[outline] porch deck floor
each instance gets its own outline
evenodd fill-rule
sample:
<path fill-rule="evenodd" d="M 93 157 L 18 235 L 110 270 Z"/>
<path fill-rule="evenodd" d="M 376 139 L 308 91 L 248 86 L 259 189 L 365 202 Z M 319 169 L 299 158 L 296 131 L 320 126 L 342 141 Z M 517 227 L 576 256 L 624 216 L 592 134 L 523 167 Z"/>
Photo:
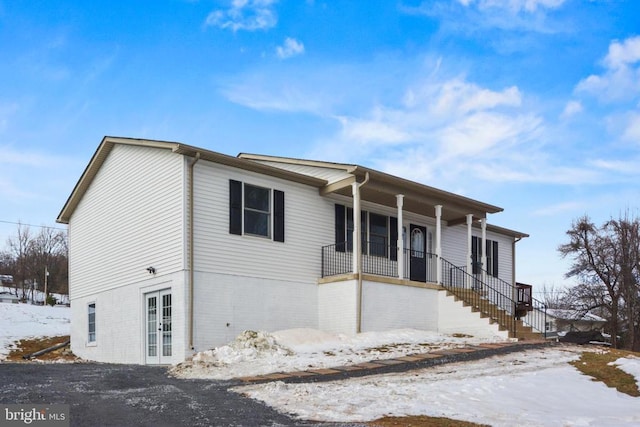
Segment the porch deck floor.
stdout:
<path fill-rule="evenodd" d="M 334 380 L 395 372 L 402 372 L 450 363 L 477 360 L 503 354 L 513 353 L 546 346 L 562 345 L 554 342 L 544 341 L 527 341 L 523 342 L 511 342 L 483 344 L 439 351 L 421 353 L 390 359 L 373 360 L 353 365 L 342 366 L 325 369 L 310 369 L 306 371 L 286 372 L 279 372 L 262 375 L 235 378 L 245 384 L 278 381 L 293 383 L 330 381 Z"/>

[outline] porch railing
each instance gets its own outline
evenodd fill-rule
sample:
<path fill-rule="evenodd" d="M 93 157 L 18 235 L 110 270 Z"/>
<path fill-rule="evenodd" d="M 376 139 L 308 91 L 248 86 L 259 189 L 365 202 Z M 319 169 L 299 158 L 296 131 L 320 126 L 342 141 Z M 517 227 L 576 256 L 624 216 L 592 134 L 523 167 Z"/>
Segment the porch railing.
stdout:
<path fill-rule="evenodd" d="M 381 245 L 374 242 L 366 242 L 362 257 L 362 273 L 382 276 L 398 278 L 398 259 L 392 256 L 397 250 L 395 246 Z M 324 277 L 349 273 L 353 271 L 353 255 L 346 243 L 326 245 L 322 249 L 322 268 L 321 277 Z M 414 251 L 403 249 L 403 279 L 411 279 L 410 273 L 412 256 L 417 260 L 423 260 L 425 265 L 426 281 L 436 283 L 436 268 L 437 258 L 435 254 Z"/>
<path fill-rule="evenodd" d="M 322 247 L 322 268 L 321 277 L 336 276 L 334 275 L 346 274 L 353 271 L 353 253 L 346 250 L 346 243 L 329 245 Z"/>
<path fill-rule="evenodd" d="M 531 297 L 528 311 L 524 312 L 520 309 L 523 305 L 517 299 L 518 295 L 513 285 L 480 269 L 480 274 L 468 274 L 466 267 L 457 266 L 440 257 L 442 276 L 441 285 L 513 331 L 515 335 L 519 319 L 534 331 L 542 334 L 546 333 L 546 304 Z M 390 255 L 397 250 L 395 246 L 380 245 L 373 242 L 366 242 L 362 256 L 362 273 L 390 277 L 398 278 L 398 262 Z M 326 245 L 322 249 L 322 277 L 344 274 L 353 272 L 353 254 L 345 243 Z M 414 279 L 411 275 L 411 262 L 424 262 L 426 282 L 437 283 L 436 273 L 438 258 L 435 254 L 418 252 L 404 249 L 403 255 L 403 279 Z"/>

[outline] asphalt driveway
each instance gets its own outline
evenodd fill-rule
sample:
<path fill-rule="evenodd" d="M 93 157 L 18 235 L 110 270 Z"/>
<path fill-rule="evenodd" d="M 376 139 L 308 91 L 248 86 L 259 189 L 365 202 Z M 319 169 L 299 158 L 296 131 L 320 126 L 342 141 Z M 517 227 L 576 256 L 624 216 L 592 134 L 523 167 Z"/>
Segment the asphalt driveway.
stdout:
<path fill-rule="evenodd" d="M 0 363 L 0 403 L 5 404 L 19 403 L 70 404 L 70 426 L 263 426 L 318 425 L 313 423 L 303 423 L 279 413 L 260 403 L 226 390 L 237 383 L 228 381 L 192 380 L 177 379 L 169 376 L 165 368 L 133 365 L 119 365 L 90 363 L 66 364 Z"/>

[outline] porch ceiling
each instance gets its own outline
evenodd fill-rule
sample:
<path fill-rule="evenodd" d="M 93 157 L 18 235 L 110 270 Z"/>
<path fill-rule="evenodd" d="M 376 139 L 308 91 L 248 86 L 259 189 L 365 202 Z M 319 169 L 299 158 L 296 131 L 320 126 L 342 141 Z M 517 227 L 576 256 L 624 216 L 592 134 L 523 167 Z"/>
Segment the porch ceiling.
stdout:
<path fill-rule="evenodd" d="M 368 171 L 370 180 L 361 189 L 361 200 L 396 208 L 396 194 L 404 194 L 404 201 L 403 210 L 427 216 L 435 217 L 435 205 L 442 205 L 442 220 L 455 224 L 464 221 L 467 214 L 472 214 L 475 219 L 486 218 L 486 214 L 501 212 L 502 208 L 481 202 L 455 194 L 373 170 L 361 167 L 354 171 L 358 182 L 363 182 Z M 331 192 L 351 197 L 351 187 L 349 183 L 345 182 L 344 186 L 333 187 Z"/>

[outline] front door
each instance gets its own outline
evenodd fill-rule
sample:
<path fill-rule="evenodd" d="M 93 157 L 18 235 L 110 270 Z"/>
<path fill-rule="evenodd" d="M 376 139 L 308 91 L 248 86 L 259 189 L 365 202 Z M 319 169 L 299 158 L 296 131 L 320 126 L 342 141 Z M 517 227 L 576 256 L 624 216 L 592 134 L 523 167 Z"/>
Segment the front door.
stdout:
<path fill-rule="evenodd" d="M 146 364 L 170 364 L 172 353 L 172 295 L 169 289 L 145 294 L 145 310 L 146 314 L 145 343 Z"/>
<path fill-rule="evenodd" d="M 410 234 L 409 238 L 410 246 L 410 280 L 422 282 L 426 282 L 426 227 L 410 224 Z"/>

